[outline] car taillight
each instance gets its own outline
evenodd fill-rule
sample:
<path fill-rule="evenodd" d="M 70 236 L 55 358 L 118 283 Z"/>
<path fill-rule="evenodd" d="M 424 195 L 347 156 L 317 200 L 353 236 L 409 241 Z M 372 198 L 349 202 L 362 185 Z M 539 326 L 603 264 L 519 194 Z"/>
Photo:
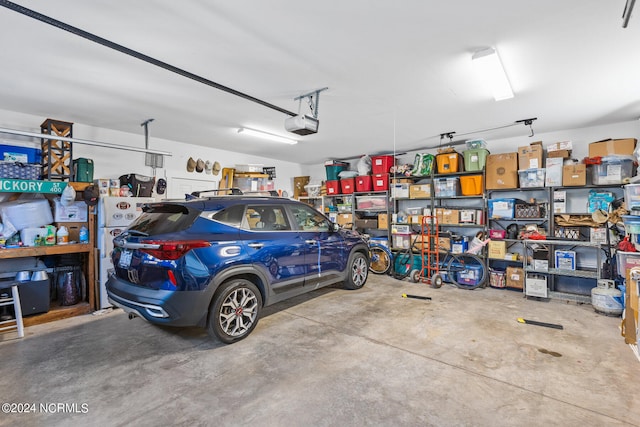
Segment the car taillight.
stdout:
<path fill-rule="evenodd" d="M 141 248 L 140 250 L 158 259 L 165 260 L 174 260 L 179 258 L 192 249 L 206 247 L 210 246 L 210 242 L 199 240 L 197 241 L 144 241 L 141 243 L 156 245 L 160 246 L 157 248 Z"/>

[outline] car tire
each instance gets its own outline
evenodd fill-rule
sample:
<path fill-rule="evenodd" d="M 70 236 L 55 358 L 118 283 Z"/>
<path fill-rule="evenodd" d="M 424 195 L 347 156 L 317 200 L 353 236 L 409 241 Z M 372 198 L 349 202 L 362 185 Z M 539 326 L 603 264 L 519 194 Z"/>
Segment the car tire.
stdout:
<path fill-rule="evenodd" d="M 354 290 L 362 288 L 365 284 L 368 276 L 369 267 L 366 256 L 360 252 L 355 252 L 350 255 L 347 267 L 347 276 L 344 282 L 345 289 Z"/>
<path fill-rule="evenodd" d="M 236 278 L 223 283 L 217 292 L 210 307 L 207 330 L 210 335 L 227 344 L 234 343 L 247 337 L 253 330 L 258 322 L 262 305 L 262 297 L 256 285 L 247 279 Z"/>

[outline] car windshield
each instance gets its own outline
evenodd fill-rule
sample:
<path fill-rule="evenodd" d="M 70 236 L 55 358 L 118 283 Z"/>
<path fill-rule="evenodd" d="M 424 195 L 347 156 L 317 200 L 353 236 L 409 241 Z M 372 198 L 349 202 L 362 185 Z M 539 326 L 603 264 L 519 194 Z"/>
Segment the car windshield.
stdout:
<path fill-rule="evenodd" d="M 165 204 L 148 207 L 143 214 L 139 217 L 129 226 L 129 230 L 135 231 L 149 235 L 155 235 L 181 231 L 189 228 L 198 216 L 200 212 L 196 210 L 190 209 L 183 205 L 171 204 Z"/>

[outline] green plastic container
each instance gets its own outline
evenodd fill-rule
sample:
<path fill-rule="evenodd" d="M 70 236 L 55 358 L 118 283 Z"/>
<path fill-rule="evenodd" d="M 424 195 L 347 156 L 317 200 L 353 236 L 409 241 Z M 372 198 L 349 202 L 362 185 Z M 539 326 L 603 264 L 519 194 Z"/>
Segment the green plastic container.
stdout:
<path fill-rule="evenodd" d="M 489 154 L 489 150 L 482 148 L 478 148 L 476 149 L 471 149 L 463 151 L 465 167 L 465 171 L 481 171 L 484 169 L 487 155 Z"/>
<path fill-rule="evenodd" d="M 331 180 L 331 181 L 339 179 L 338 174 L 343 171 L 348 169 L 350 164 L 346 163 L 333 163 L 335 164 L 325 166 L 326 170 L 327 180 Z"/>
<path fill-rule="evenodd" d="M 79 182 L 93 182 L 93 178 L 94 166 L 92 159 L 83 158 L 79 158 L 74 160 L 73 159 L 74 181 Z"/>

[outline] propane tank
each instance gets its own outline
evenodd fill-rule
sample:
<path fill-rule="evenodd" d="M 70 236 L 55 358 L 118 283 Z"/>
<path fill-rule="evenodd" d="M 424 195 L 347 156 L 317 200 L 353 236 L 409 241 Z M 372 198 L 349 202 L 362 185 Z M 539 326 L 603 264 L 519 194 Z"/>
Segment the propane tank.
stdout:
<path fill-rule="evenodd" d="M 615 284 L 613 280 L 603 279 L 599 279 L 596 287 L 592 288 L 591 294 L 592 300 L 592 305 L 595 311 L 599 313 L 611 316 L 619 316 L 623 313 L 622 292 L 615 288 Z"/>

